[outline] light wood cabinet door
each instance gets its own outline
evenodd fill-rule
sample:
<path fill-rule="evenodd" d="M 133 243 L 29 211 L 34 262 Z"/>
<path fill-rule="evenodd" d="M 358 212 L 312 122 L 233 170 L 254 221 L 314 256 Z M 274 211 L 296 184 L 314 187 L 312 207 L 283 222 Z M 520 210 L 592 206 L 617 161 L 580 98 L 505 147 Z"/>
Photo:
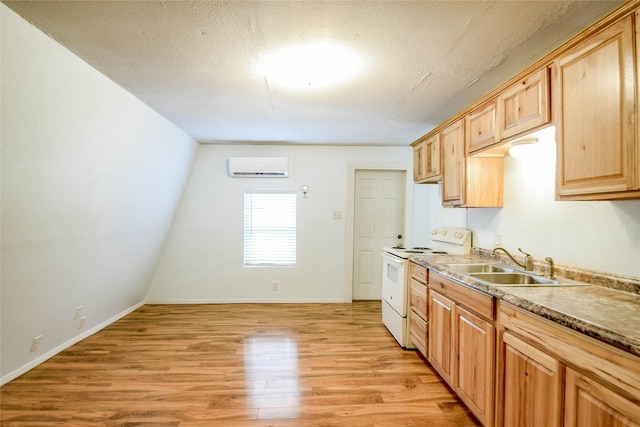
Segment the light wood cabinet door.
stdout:
<path fill-rule="evenodd" d="M 553 357 L 521 340 L 507 331 L 503 333 L 499 347 L 498 366 L 497 408 L 496 425 L 502 427 L 557 427 L 561 425 L 562 411 L 561 413 L 563 370 L 562 365 Z"/>
<path fill-rule="evenodd" d="M 410 295 L 410 302 L 412 307 L 418 314 L 422 319 L 427 319 L 427 288 L 426 284 L 420 282 L 413 278 L 411 278 Z"/>
<path fill-rule="evenodd" d="M 464 204 L 465 196 L 464 190 L 465 174 L 465 145 L 464 120 L 460 120 L 443 129 L 441 136 L 441 141 L 443 154 L 442 189 L 443 205 L 448 206 L 459 206 Z"/>
<path fill-rule="evenodd" d="M 634 35 L 633 16 L 628 16 L 578 45 L 556 60 L 553 65 L 554 78 L 553 82 L 554 122 L 556 126 L 557 160 L 556 194 L 558 199 L 580 200 L 640 197 L 639 158 L 636 136 L 635 109 L 636 95 L 635 82 Z"/>
<path fill-rule="evenodd" d="M 425 176 L 430 182 L 434 182 L 440 179 L 441 175 L 441 149 L 440 134 L 438 133 L 424 141 L 426 158 L 425 163 L 425 170 L 426 168 Z"/>
<path fill-rule="evenodd" d="M 503 203 L 503 157 L 466 157 L 465 152 L 465 120 L 461 119 L 447 127 L 441 133 L 442 163 L 442 204 L 446 207 L 501 207 Z"/>
<path fill-rule="evenodd" d="M 520 135 L 524 135 L 537 128 L 550 122 L 549 71 L 546 67 L 522 79 L 516 84 L 503 91 L 498 97 L 498 127 L 502 140 Z"/>
<path fill-rule="evenodd" d="M 483 425 L 488 426 L 493 426 L 494 400 L 494 377 L 493 373 L 495 340 L 495 327 L 490 323 L 480 318 L 456 304 L 453 309 L 454 323 L 456 334 L 456 344 L 457 365 L 454 371 L 455 375 L 453 383 L 455 391 Z"/>
<path fill-rule="evenodd" d="M 410 319 L 410 334 L 413 342 L 416 347 L 425 357 L 428 357 L 427 348 L 427 288 L 426 284 L 416 280 L 412 275 L 411 279 L 410 294 L 410 304 L 411 308 Z"/>
<path fill-rule="evenodd" d="M 453 347 L 453 317 L 452 315 L 453 305 L 452 301 L 445 297 L 430 289 L 428 297 L 429 302 L 428 307 L 428 322 L 429 326 L 428 341 L 428 347 L 429 361 L 447 383 L 451 385 L 452 376 L 452 372 L 454 364 Z"/>
<path fill-rule="evenodd" d="M 425 358 L 428 358 L 428 329 L 427 322 L 428 304 L 427 297 L 428 293 L 427 282 L 427 269 L 411 261 L 410 266 L 410 308 L 410 333 L 411 339 L 416 348 L 422 353 Z"/>
<path fill-rule="evenodd" d="M 413 146 L 413 176 L 414 182 L 418 183 L 423 180 L 426 176 L 426 170 L 425 165 L 426 159 L 426 155 L 424 142 L 420 142 Z"/>
<path fill-rule="evenodd" d="M 465 117 L 466 140 L 466 151 L 467 155 L 471 154 L 500 142 L 500 137 L 499 130 L 497 126 L 497 101 L 494 99 L 476 110 L 472 112 Z"/>
<path fill-rule="evenodd" d="M 640 426 L 640 407 L 612 390 L 585 376 L 567 367 L 566 372 L 565 427 L 621 427 Z"/>
<path fill-rule="evenodd" d="M 441 153 L 440 134 L 438 133 L 424 140 L 419 141 L 412 144 L 413 148 L 413 175 L 415 183 L 435 183 L 441 180 Z"/>
<path fill-rule="evenodd" d="M 504 179 L 503 170 L 503 157 L 479 157 L 475 156 L 466 158 L 465 191 L 464 207 L 503 207 L 503 202 L 504 187 L 503 184 Z"/>
<path fill-rule="evenodd" d="M 419 313 L 416 312 L 414 307 L 412 306 L 410 313 L 410 336 L 412 341 L 415 346 L 426 359 L 428 356 L 427 350 L 428 334 L 427 323 L 425 319 L 421 317 Z"/>

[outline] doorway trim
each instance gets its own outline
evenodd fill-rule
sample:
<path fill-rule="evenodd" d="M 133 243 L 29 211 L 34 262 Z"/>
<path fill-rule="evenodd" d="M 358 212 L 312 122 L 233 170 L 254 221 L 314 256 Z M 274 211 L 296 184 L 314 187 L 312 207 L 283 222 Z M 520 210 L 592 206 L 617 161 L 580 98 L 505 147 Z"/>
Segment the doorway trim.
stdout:
<path fill-rule="evenodd" d="M 412 238 L 413 208 L 413 181 L 412 166 L 405 163 L 393 162 L 386 163 L 382 162 L 347 162 L 347 169 L 346 209 L 345 228 L 345 270 L 344 301 L 350 303 L 353 301 L 353 272 L 354 260 L 353 256 L 354 242 L 355 192 L 355 178 L 357 170 L 394 171 L 405 171 L 405 194 L 404 239 L 405 245 L 410 245 Z"/>

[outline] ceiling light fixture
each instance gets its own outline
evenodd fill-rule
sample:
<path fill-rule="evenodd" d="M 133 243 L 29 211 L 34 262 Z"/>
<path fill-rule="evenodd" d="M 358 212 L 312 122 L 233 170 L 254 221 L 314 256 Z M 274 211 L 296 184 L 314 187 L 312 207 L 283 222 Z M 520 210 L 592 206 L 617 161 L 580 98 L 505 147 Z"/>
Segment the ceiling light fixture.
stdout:
<path fill-rule="evenodd" d="M 511 143 L 511 145 L 508 151 L 510 156 L 517 159 L 523 159 L 532 154 L 534 144 L 538 142 L 538 138 L 522 138 Z"/>
<path fill-rule="evenodd" d="M 261 63 L 261 72 L 266 78 L 268 83 L 294 89 L 302 89 L 306 88 L 317 89 L 335 85 L 352 77 L 361 67 L 360 61 L 354 53 L 340 45 L 326 41 L 297 45 L 278 50 L 267 56 Z"/>

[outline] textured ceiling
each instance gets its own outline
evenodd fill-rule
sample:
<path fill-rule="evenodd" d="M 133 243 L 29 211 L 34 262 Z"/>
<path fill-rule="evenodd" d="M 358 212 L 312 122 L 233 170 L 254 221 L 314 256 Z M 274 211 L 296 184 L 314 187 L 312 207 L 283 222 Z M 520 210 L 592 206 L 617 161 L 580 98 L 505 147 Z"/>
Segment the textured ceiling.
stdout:
<path fill-rule="evenodd" d="M 616 1 L 353 1 L 3 1 L 6 5 L 201 142 L 268 142 L 341 144 L 406 145 L 503 82 L 620 4 Z M 290 90 L 268 79 L 260 71 L 260 63 L 268 52 L 281 47 L 318 40 L 330 40 L 356 52 L 364 65 L 354 79 L 331 88 Z"/>

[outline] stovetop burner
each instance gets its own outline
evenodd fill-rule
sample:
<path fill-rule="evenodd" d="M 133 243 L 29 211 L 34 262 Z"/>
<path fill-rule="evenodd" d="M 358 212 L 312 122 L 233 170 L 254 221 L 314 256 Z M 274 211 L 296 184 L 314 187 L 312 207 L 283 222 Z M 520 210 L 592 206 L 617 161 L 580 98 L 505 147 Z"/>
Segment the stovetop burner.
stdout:
<path fill-rule="evenodd" d="M 384 251 L 399 258 L 406 259 L 414 255 L 424 255 L 457 254 L 469 254 L 471 247 L 471 231 L 465 229 L 453 227 L 447 227 L 438 229 L 431 230 L 431 242 L 430 247 L 424 246 L 404 247 L 401 242 L 396 242 L 395 247 L 386 247 L 382 249 Z M 430 244 L 427 242 L 418 242 L 423 245 Z"/>

